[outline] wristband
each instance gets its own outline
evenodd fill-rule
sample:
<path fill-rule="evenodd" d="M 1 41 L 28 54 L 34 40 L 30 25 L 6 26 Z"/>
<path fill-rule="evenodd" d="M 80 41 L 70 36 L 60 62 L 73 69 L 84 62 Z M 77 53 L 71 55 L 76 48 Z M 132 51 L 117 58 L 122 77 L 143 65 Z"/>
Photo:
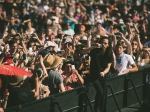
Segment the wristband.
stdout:
<path fill-rule="evenodd" d="M 44 65 L 44 63 L 41 63 L 41 65 Z"/>

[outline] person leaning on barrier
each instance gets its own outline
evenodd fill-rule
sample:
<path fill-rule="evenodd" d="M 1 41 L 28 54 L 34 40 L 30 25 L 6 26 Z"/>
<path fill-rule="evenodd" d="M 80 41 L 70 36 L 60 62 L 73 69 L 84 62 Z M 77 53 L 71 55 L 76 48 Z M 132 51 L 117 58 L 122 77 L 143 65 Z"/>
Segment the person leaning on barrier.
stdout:
<path fill-rule="evenodd" d="M 102 45 L 95 46 L 85 49 L 83 49 L 83 53 L 89 53 L 90 58 L 91 56 L 90 69 L 90 79 L 93 84 L 94 87 L 96 91 L 95 102 L 94 108 L 95 112 L 104 112 L 105 108 L 107 88 L 106 82 L 107 78 L 107 74 L 110 70 L 111 65 L 113 60 L 113 55 L 111 42 L 108 37 L 102 37 L 101 41 L 100 39 L 100 44 Z"/>
<path fill-rule="evenodd" d="M 84 84 L 84 80 L 83 79 L 75 68 L 76 67 L 72 64 L 74 63 L 70 61 L 66 61 L 63 65 L 63 68 L 64 72 L 60 75 L 62 76 L 65 87 L 66 90 L 70 90 L 78 87 Z"/>
<path fill-rule="evenodd" d="M 116 65 L 113 67 L 115 67 L 114 70 L 114 75 L 113 73 L 114 76 L 124 74 L 126 74 L 130 72 L 134 72 L 138 71 L 138 68 L 133 59 L 132 56 L 129 55 L 124 53 L 123 51 L 124 51 L 123 45 L 120 41 L 120 43 L 117 43 L 115 51 L 116 55 Z"/>
<path fill-rule="evenodd" d="M 47 76 L 48 78 L 48 74 L 46 69 L 43 63 L 43 57 L 41 55 L 37 55 L 35 60 L 33 61 L 37 62 L 37 63 L 33 70 L 32 71 L 33 75 L 30 79 L 29 77 L 29 80 L 27 84 L 27 86 L 31 91 L 35 92 L 35 82 L 34 78 L 37 74 L 39 79 L 39 80 L 38 84 L 39 82 L 39 96 L 35 98 L 38 99 L 44 98 L 49 96 L 50 92 L 49 88 L 48 87 L 48 86 L 43 85 L 42 82 Z"/>
<path fill-rule="evenodd" d="M 59 57 L 55 55 L 52 55 L 48 53 L 48 54 L 45 55 L 43 59 L 43 65 L 44 63 L 46 70 L 47 68 L 48 76 L 45 80 L 43 84 L 48 85 L 49 88 L 51 92 L 50 96 L 51 95 L 61 92 L 64 92 L 65 90 L 63 83 L 63 80 L 60 74 L 59 72 L 58 74 L 57 70 L 56 72 L 57 68 L 62 61 L 63 60 Z"/>
<path fill-rule="evenodd" d="M 22 86 L 24 82 L 24 77 L 22 76 L 14 76 L 10 77 L 9 82 L 9 89 L 8 89 L 10 94 L 8 100 L 8 105 L 6 106 L 10 107 L 15 106 L 28 102 L 32 101 L 37 97 L 39 96 L 39 79 L 37 75 L 36 74 L 35 80 L 36 84 L 34 85 L 36 85 L 35 90 L 35 92 L 33 92 L 30 90 L 24 87 L 22 87 Z"/>

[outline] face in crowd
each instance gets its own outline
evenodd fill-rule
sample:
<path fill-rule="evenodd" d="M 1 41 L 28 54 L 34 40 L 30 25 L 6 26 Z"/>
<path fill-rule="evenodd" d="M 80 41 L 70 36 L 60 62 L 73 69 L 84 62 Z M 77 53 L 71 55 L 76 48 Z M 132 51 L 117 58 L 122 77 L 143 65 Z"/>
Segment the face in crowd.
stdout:
<path fill-rule="evenodd" d="M 68 73 L 70 73 L 72 70 L 71 64 L 66 64 L 65 67 L 65 71 Z"/>
<path fill-rule="evenodd" d="M 80 26 L 80 31 L 83 32 L 85 31 L 85 26 L 83 25 Z"/>
<path fill-rule="evenodd" d="M 109 46 L 109 40 L 107 39 L 103 39 L 101 43 L 103 51 L 104 50 L 106 50 Z"/>
<path fill-rule="evenodd" d="M 133 49 L 137 49 L 138 43 L 135 41 L 132 42 L 132 47 Z"/>
<path fill-rule="evenodd" d="M 124 50 L 123 45 L 117 45 L 116 48 L 116 53 L 117 55 L 122 54 Z"/>
<path fill-rule="evenodd" d="M 70 23 L 67 23 L 66 26 L 67 29 L 70 29 Z"/>
<path fill-rule="evenodd" d="M 144 50 L 143 53 L 143 58 L 145 59 L 149 59 L 150 57 L 149 52 L 146 50 Z"/>

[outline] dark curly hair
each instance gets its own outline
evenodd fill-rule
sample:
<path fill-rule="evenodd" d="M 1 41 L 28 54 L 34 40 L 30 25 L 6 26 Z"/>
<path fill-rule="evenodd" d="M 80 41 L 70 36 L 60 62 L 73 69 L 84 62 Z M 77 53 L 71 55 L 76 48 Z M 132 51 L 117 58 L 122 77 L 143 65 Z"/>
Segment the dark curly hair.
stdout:
<path fill-rule="evenodd" d="M 108 41 L 109 47 L 107 47 L 107 48 L 104 55 L 105 55 L 106 59 L 111 56 L 112 56 L 113 49 L 112 48 L 112 42 L 110 38 L 108 37 L 102 37 L 99 42 L 101 44 L 104 39 L 107 39 Z M 102 49 L 103 48 L 99 49 L 102 50 Z"/>

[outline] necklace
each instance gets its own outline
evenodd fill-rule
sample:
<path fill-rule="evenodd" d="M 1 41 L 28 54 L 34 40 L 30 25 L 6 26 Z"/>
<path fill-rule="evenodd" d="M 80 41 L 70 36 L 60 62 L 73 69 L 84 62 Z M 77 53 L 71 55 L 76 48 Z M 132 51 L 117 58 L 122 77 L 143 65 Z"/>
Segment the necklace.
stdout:
<path fill-rule="evenodd" d="M 124 56 L 124 54 L 122 54 L 120 58 L 120 56 L 116 58 L 116 62 L 119 64 L 123 63 L 122 62 L 122 60 Z"/>

